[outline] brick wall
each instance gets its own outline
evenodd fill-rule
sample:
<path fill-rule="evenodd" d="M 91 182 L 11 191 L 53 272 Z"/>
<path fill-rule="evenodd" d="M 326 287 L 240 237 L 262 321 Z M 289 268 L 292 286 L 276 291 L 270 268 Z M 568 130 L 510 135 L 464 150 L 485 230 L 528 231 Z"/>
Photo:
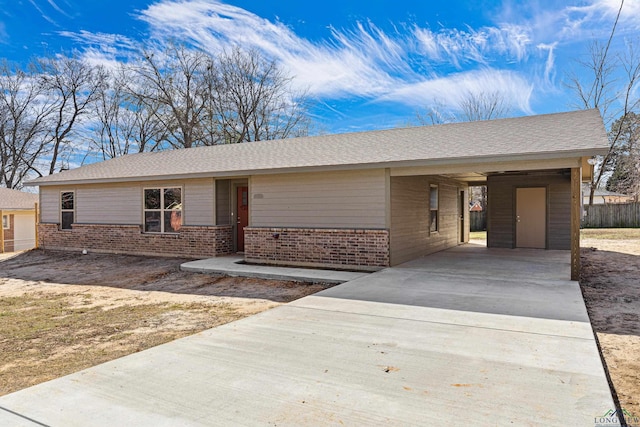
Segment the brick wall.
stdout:
<path fill-rule="evenodd" d="M 249 262 L 289 265 L 338 267 L 364 269 L 369 269 L 389 266 L 389 230 L 371 229 L 327 229 L 246 227 L 245 232 L 245 259 Z"/>
<path fill-rule="evenodd" d="M 232 226 L 183 226 L 178 234 L 162 234 L 142 233 L 140 225 L 132 225 L 72 224 L 72 230 L 59 230 L 58 224 L 40 223 L 38 227 L 38 242 L 41 249 L 79 250 L 86 249 L 90 251 L 113 253 L 122 253 L 142 255 L 155 255 L 185 257 L 210 257 L 229 254 L 233 252 L 233 231 Z"/>

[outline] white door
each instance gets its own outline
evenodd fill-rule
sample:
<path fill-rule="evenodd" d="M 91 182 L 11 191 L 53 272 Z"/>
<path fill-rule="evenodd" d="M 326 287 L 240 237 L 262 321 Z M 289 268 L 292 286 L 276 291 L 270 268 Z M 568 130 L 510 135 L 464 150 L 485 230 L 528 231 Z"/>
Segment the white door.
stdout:
<path fill-rule="evenodd" d="M 35 248 L 35 213 L 29 213 L 27 214 L 16 214 L 14 217 L 14 250 L 17 251 Z"/>

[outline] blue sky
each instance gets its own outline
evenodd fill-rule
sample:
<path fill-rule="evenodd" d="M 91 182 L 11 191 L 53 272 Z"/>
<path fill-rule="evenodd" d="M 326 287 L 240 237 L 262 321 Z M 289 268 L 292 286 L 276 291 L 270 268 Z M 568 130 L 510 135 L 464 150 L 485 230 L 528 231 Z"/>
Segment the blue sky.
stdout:
<path fill-rule="evenodd" d="M 214 1 L 210 0 L 0 0 L 0 57 L 24 63 L 33 57 L 77 49 L 91 61 L 107 65 L 128 59 L 137 41 L 151 40 L 160 44 L 169 39 L 188 41 L 213 52 L 231 44 L 258 49 L 268 56 L 277 59 L 301 89 L 306 89 L 314 102 L 313 113 L 320 131 L 339 132 L 402 126 L 432 105 L 454 110 L 466 93 L 500 92 L 513 107 L 513 116 L 573 110 L 573 97 L 565 86 L 568 73 L 579 69 L 575 61 L 585 56 L 589 39 L 606 40 L 619 6 L 619 0 L 560 1 L 548 0 L 516 1 L 438 1 L 326 0 L 322 2 L 245 0 Z M 615 45 L 621 49 L 625 39 L 637 38 L 640 33 L 640 0 L 626 0 Z"/>

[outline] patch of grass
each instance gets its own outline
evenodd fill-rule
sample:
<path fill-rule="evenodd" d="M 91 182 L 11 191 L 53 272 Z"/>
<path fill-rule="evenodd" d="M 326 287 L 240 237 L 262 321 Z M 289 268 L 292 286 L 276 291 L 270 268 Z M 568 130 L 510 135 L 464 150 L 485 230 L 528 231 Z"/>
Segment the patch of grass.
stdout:
<path fill-rule="evenodd" d="M 116 307 L 108 309 L 99 306 L 87 307 L 74 307 L 69 301 L 69 296 L 62 294 L 27 294 L 20 296 L 0 298 L 0 353 L 2 357 L 0 368 L 0 396 L 32 385 L 68 374 L 135 352 L 139 351 L 243 317 L 230 307 L 222 305 L 190 304 L 152 304 Z M 192 321 L 187 324 L 180 324 L 185 317 Z"/>
<path fill-rule="evenodd" d="M 610 228 L 606 229 L 581 229 L 581 238 L 599 239 L 614 240 L 633 240 L 640 239 L 640 228 Z"/>
<path fill-rule="evenodd" d="M 485 231 L 478 231 L 474 232 L 470 232 L 469 238 L 475 240 L 486 240 L 487 236 L 487 232 Z"/>

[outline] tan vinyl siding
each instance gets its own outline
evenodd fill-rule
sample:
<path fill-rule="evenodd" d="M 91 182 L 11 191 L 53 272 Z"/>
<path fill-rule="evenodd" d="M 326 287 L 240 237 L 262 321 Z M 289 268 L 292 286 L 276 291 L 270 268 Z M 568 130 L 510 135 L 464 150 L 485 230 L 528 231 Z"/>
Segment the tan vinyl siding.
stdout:
<path fill-rule="evenodd" d="M 216 201 L 215 205 L 216 211 L 216 225 L 227 225 L 231 224 L 231 181 L 227 179 L 217 179 L 215 183 L 215 193 Z"/>
<path fill-rule="evenodd" d="M 390 236 L 391 258 L 391 265 L 396 265 L 403 262 L 457 245 L 460 239 L 459 220 L 459 189 L 464 189 L 466 194 L 467 185 L 441 177 L 431 176 L 413 176 L 411 177 L 391 177 L 391 231 Z M 431 184 L 438 184 L 439 200 L 438 213 L 439 221 L 438 232 L 429 233 L 430 216 L 429 197 Z M 468 220 L 464 224 L 468 228 Z"/>
<path fill-rule="evenodd" d="M 184 188 L 183 208 L 184 222 L 185 225 L 200 225 L 205 226 L 214 225 L 214 182 L 212 178 L 207 179 L 202 179 L 185 181 Z"/>
<path fill-rule="evenodd" d="M 75 222 L 86 224 L 108 224 L 129 225 L 142 223 L 143 207 L 143 189 L 158 187 L 183 187 L 183 221 L 185 225 L 214 225 L 214 190 L 212 178 L 175 181 L 152 181 L 146 182 L 105 184 L 45 187 L 41 187 L 41 208 L 42 222 L 60 223 L 60 191 L 75 191 L 75 207 L 76 213 Z"/>
<path fill-rule="evenodd" d="M 547 249 L 570 250 L 570 175 L 561 171 L 556 172 L 534 173 L 527 175 L 490 176 L 487 181 L 488 187 L 488 247 L 512 248 L 516 246 L 515 237 L 515 188 L 520 187 L 545 187 L 547 191 Z"/>
<path fill-rule="evenodd" d="M 571 185 L 570 176 L 565 180 L 549 184 L 549 205 L 551 208 L 548 218 L 548 244 L 550 249 L 567 250 L 571 250 Z"/>
<path fill-rule="evenodd" d="M 54 186 L 50 187 L 44 186 L 40 188 L 40 202 L 41 222 L 48 223 L 58 223 L 60 220 L 60 216 L 59 212 L 60 208 L 60 192 L 62 187 Z"/>
<path fill-rule="evenodd" d="M 142 200 L 141 190 L 139 185 L 132 185 L 120 184 L 118 185 L 83 185 L 76 188 L 75 202 L 76 206 L 76 214 L 75 221 L 78 223 L 93 224 L 138 224 L 141 222 Z"/>
<path fill-rule="evenodd" d="M 256 175 L 251 178 L 251 212 L 250 225 L 256 227 L 303 227 L 336 228 L 386 228 L 385 187 L 385 170 L 373 170 L 271 175 Z"/>

